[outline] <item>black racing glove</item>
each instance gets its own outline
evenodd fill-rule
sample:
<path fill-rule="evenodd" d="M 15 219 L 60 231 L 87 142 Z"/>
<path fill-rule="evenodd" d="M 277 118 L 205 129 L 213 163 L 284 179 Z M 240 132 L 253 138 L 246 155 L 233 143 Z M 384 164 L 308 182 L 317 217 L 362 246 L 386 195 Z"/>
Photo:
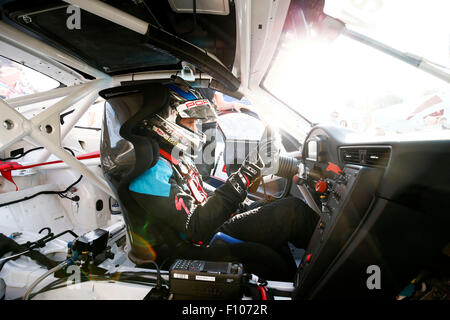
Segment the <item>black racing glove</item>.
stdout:
<path fill-rule="evenodd" d="M 227 183 L 231 185 L 234 190 L 238 193 L 243 201 L 247 195 L 247 191 L 249 186 L 261 175 L 261 171 L 262 167 L 260 167 L 256 164 L 249 162 L 247 158 L 241 166 L 239 170 L 234 173 L 228 178 Z"/>

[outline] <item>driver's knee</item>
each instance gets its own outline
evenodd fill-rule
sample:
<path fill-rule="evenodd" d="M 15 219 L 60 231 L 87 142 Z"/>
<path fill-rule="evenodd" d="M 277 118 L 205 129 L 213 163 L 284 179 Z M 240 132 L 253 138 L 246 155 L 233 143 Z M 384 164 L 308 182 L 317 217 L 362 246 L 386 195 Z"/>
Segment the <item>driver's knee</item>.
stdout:
<path fill-rule="evenodd" d="M 268 204 L 264 205 L 264 210 L 268 212 L 272 213 L 278 217 L 276 218 L 281 218 L 285 222 L 290 223 L 295 220 L 300 219 L 314 219 L 318 218 L 317 214 L 304 202 L 300 199 L 292 196 L 290 196 L 275 201 Z"/>
<path fill-rule="evenodd" d="M 272 213 L 274 225 L 280 225 L 284 226 L 279 230 L 284 230 L 285 234 L 285 238 L 299 248 L 304 248 L 307 246 L 320 218 L 318 214 L 312 210 L 303 200 L 291 196 L 273 202 L 266 206 L 264 206 L 264 210 Z"/>

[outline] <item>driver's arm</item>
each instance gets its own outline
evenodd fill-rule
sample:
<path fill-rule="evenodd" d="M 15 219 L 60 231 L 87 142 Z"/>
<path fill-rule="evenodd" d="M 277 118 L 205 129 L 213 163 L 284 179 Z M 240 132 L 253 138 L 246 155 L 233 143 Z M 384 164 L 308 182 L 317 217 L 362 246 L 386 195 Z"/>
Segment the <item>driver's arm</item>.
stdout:
<path fill-rule="evenodd" d="M 160 160 L 154 169 L 149 169 L 149 176 L 145 178 L 145 183 L 151 183 L 150 187 L 139 188 L 136 184 L 131 184 L 130 189 L 137 202 L 151 214 L 172 227 L 179 232 L 183 233 L 190 239 L 196 241 L 205 241 L 209 239 L 220 225 L 230 218 L 230 215 L 234 213 L 238 208 L 239 204 L 245 199 L 247 193 L 247 189 L 243 182 L 238 180 L 238 173 L 233 174 L 225 184 L 215 190 L 214 194 L 207 199 L 206 203 L 202 205 L 198 205 L 193 197 L 182 189 L 174 177 L 172 170 L 168 164 Z M 235 186 L 240 184 L 241 192 L 237 192 Z M 157 171 L 159 169 L 158 174 L 153 175 L 152 171 Z M 250 175 L 247 180 L 254 180 Z M 243 168 L 244 175 L 248 174 Z"/>

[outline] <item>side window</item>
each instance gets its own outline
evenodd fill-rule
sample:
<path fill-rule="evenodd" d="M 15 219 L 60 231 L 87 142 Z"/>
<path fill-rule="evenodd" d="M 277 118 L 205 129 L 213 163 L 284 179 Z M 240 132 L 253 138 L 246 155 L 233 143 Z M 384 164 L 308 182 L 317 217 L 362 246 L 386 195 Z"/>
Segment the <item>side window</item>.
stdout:
<path fill-rule="evenodd" d="M 0 56 L 0 98 L 4 99 L 8 99 L 49 90 L 59 87 L 60 83 L 57 81 L 45 75 L 27 67 L 17 63 L 4 57 Z"/>
<path fill-rule="evenodd" d="M 216 140 L 216 148 L 215 152 L 216 160 L 216 164 L 212 174 L 216 177 L 225 180 L 230 172 L 237 170 L 251 147 L 259 140 L 264 130 L 264 126 L 252 107 L 251 102 L 244 98 L 240 100 L 235 99 L 220 92 L 215 92 L 214 97 L 218 117 L 217 122 L 218 134 Z"/>
<path fill-rule="evenodd" d="M 214 100 L 218 110 L 218 122 L 223 132 L 227 139 L 259 140 L 264 130 L 264 126 L 254 109 L 250 101 L 245 98 L 238 100 L 218 92 L 214 93 Z"/>

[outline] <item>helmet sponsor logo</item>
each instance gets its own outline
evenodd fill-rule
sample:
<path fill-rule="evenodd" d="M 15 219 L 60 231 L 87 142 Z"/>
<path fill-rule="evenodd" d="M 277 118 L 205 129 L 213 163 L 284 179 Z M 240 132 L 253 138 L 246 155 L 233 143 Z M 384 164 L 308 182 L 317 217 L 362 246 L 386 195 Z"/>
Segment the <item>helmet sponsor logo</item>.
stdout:
<path fill-rule="evenodd" d="M 189 101 L 183 104 L 179 105 L 176 109 L 180 112 L 180 111 L 194 107 L 200 106 L 208 104 L 209 106 L 209 102 L 208 99 L 203 99 L 199 100 Z"/>
<path fill-rule="evenodd" d="M 154 125 L 153 129 L 156 133 L 165 139 L 170 143 L 175 146 L 178 145 L 178 142 L 171 137 L 165 132 L 159 128 L 155 126 Z"/>
<path fill-rule="evenodd" d="M 200 106 L 205 104 L 209 104 L 209 101 L 206 99 L 201 99 L 203 100 L 190 101 L 185 104 L 187 108 L 189 108 L 195 106 Z"/>

